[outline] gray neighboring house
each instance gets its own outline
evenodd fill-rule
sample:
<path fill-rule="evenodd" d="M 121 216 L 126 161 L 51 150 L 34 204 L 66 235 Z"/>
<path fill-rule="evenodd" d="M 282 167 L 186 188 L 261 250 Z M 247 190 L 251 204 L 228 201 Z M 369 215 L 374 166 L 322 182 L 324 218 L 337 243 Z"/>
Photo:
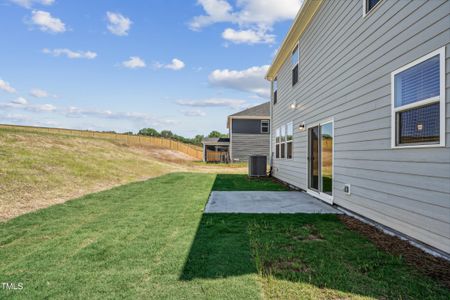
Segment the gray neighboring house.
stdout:
<path fill-rule="evenodd" d="M 427 1 L 353 0 L 305 0 L 266 76 L 272 83 L 271 119 L 272 123 L 271 135 L 273 176 L 285 182 L 302 189 L 322 200 L 379 223 L 445 253 L 450 254 L 450 75 L 450 1 L 440 0 Z"/>
<path fill-rule="evenodd" d="M 247 161 L 250 155 L 266 155 L 269 159 L 270 151 L 270 101 L 250 108 L 232 115 L 228 116 L 227 127 L 229 130 L 230 143 L 229 150 L 230 159 L 232 162 Z"/>

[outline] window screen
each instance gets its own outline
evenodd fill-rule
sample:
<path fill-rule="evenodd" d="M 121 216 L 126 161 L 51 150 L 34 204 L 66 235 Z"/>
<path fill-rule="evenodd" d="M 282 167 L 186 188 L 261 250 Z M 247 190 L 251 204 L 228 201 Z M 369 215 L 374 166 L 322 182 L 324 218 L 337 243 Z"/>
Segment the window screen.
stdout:
<path fill-rule="evenodd" d="M 439 54 L 406 70 L 396 75 L 395 76 L 395 107 L 398 107 L 434 97 L 439 96 L 440 92 L 440 73 L 439 62 L 440 64 Z"/>
<path fill-rule="evenodd" d="M 398 117 L 399 135 L 398 140 L 400 144 L 423 143 L 428 143 L 439 142 L 440 128 L 440 103 L 435 103 L 433 104 L 404 111 L 398 113 Z"/>

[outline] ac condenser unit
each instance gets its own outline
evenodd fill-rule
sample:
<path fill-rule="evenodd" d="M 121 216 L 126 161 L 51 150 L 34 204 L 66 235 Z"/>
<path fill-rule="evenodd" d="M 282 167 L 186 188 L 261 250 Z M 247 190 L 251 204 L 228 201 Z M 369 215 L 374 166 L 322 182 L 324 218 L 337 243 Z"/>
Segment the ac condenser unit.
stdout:
<path fill-rule="evenodd" d="M 249 158 L 248 165 L 249 171 L 248 169 L 249 174 L 247 174 L 251 177 L 262 177 L 267 176 L 267 157 L 262 155 L 251 155 Z"/>

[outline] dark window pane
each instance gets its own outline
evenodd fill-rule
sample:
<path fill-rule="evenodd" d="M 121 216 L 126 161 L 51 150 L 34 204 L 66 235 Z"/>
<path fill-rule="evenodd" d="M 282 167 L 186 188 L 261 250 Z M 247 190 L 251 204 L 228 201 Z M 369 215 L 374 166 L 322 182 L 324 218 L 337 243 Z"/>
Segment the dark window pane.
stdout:
<path fill-rule="evenodd" d="M 292 142 L 288 142 L 287 145 L 287 157 L 288 159 L 292 159 L 292 146 L 293 148 Z"/>
<path fill-rule="evenodd" d="M 298 65 L 296 65 L 292 70 L 292 86 L 294 86 L 298 81 Z"/>
<path fill-rule="evenodd" d="M 395 107 L 398 107 L 430 98 L 435 97 L 440 95 L 440 59 L 439 54 L 406 70 L 396 75 L 395 76 Z"/>
<path fill-rule="evenodd" d="M 438 143 L 440 139 L 440 103 L 435 103 L 430 105 L 412 109 L 397 113 L 399 130 L 398 131 L 398 144 L 424 143 Z"/>
<path fill-rule="evenodd" d="M 277 144 L 276 147 L 276 158 L 280 158 L 280 144 Z"/>
<path fill-rule="evenodd" d="M 285 158 L 285 143 L 282 143 L 281 146 L 280 154 L 280 158 Z"/>
<path fill-rule="evenodd" d="M 377 3 L 381 1 L 382 0 L 366 0 L 367 2 L 367 12 L 369 12 Z"/>

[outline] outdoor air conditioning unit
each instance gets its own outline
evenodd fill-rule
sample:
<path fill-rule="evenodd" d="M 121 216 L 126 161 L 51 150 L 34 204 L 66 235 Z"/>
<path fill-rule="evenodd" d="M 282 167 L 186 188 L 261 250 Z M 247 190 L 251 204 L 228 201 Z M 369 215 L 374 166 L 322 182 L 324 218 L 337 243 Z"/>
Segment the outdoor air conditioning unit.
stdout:
<path fill-rule="evenodd" d="M 251 155 L 248 162 L 249 174 L 247 174 L 251 177 L 262 177 L 267 176 L 267 157 L 262 155 Z"/>

